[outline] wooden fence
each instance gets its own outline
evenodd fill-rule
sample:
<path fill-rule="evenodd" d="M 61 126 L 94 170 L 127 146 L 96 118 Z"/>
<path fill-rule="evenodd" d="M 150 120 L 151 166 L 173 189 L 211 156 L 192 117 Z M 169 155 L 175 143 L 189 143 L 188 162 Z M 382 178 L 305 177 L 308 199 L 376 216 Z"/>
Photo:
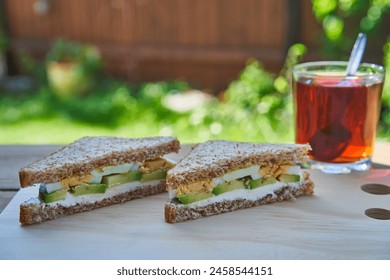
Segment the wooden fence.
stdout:
<path fill-rule="evenodd" d="M 302 41 L 312 45 L 320 28 L 313 18 L 310 1 L 290 0 L 133 0 L 2 0 L 7 16 L 7 25 L 11 38 L 12 51 L 26 50 L 41 58 L 45 55 L 54 39 L 61 37 L 95 44 L 99 47 L 106 62 L 108 71 L 132 81 L 145 81 L 167 79 L 185 79 L 199 87 L 217 90 L 224 89 L 231 80 L 236 78 L 248 59 L 252 57 L 259 59 L 268 70 L 276 72 L 281 68 L 288 48 L 293 42 Z M 37 2 L 44 2 L 49 4 L 47 13 L 38 13 L 34 8 Z"/>

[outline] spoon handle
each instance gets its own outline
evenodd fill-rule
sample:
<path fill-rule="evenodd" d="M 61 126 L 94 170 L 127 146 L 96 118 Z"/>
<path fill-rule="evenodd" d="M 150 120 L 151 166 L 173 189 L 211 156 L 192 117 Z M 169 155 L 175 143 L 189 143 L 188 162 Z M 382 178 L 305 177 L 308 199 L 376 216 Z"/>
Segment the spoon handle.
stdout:
<path fill-rule="evenodd" d="M 359 33 L 357 38 L 354 44 L 349 60 L 346 72 L 347 76 L 353 76 L 356 72 L 357 71 L 361 61 L 364 51 L 367 39 L 365 34 L 363 33 Z"/>

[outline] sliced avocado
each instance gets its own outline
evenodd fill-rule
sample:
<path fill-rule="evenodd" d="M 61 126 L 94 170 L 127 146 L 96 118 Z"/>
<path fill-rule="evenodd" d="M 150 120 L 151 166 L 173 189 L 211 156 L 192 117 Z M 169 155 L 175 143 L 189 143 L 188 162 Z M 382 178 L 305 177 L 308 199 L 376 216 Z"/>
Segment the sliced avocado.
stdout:
<path fill-rule="evenodd" d="M 130 172 L 119 174 L 115 174 L 104 176 L 103 177 L 101 182 L 102 184 L 106 184 L 109 187 L 111 187 L 122 184 L 135 181 L 139 181 L 141 178 L 142 173 L 138 171 L 130 171 Z"/>
<path fill-rule="evenodd" d="M 146 173 L 142 174 L 141 178 L 141 182 L 151 181 L 156 180 L 165 179 L 166 177 L 167 171 L 163 169 L 159 169 L 161 170 L 152 171 L 154 172 Z"/>
<path fill-rule="evenodd" d="M 299 182 L 300 180 L 300 175 L 296 174 L 282 174 L 278 176 L 278 180 L 282 182 L 288 183 Z"/>
<path fill-rule="evenodd" d="M 276 183 L 276 178 L 274 177 L 265 177 L 267 178 L 262 178 L 255 180 L 251 180 L 249 181 L 249 185 L 250 189 L 254 189 L 260 187 L 271 184 Z"/>
<path fill-rule="evenodd" d="M 55 201 L 64 200 L 67 192 L 67 189 L 65 188 L 58 190 L 51 193 L 43 192 L 44 191 L 40 189 L 39 196 L 45 203 L 50 203 Z M 46 189 L 47 188 L 43 189 L 46 190 Z"/>
<path fill-rule="evenodd" d="M 231 180 L 233 181 L 223 183 L 213 188 L 212 193 L 216 195 L 217 195 L 234 190 L 239 189 L 246 189 L 246 187 L 243 181 L 239 180 Z"/>
<path fill-rule="evenodd" d="M 106 184 L 82 184 L 75 187 L 74 188 L 72 192 L 74 196 L 77 196 L 89 194 L 106 193 L 105 192 L 108 187 Z"/>
<path fill-rule="evenodd" d="M 206 199 L 215 195 L 213 193 L 201 192 L 199 193 L 191 193 L 180 195 L 177 196 L 177 199 L 183 204 L 188 204 L 205 199 Z"/>

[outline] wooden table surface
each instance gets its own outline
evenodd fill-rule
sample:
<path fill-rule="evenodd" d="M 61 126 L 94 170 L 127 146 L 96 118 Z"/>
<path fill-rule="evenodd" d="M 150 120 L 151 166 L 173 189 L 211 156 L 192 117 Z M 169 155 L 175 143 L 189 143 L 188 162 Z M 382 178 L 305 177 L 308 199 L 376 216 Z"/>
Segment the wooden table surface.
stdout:
<path fill-rule="evenodd" d="M 57 150 L 62 146 L 59 145 L 0 145 L 0 214 L 20 188 L 19 183 L 18 172 L 20 168 Z M 373 159 L 374 164 L 374 168 L 381 169 L 386 168 L 390 168 L 390 143 L 384 142 L 378 142 L 375 147 Z M 187 144 L 184 148 L 188 148 Z"/>
<path fill-rule="evenodd" d="M 374 158 L 376 169 L 365 172 L 346 175 L 328 175 L 318 171 L 310 171 L 315 187 L 315 196 L 299 198 L 295 201 L 267 205 L 197 220 L 175 224 L 167 224 L 163 217 L 163 206 L 167 199 L 166 193 L 67 217 L 42 224 L 23 227 L 19 223 L 19 204 L 36 194 L 37 188 L 18 189 L 18 171 L 20 167 L 57 149 L 59 146 L 16 146 L 0 147 L 0 182 L 3 205 L 12 200 L 0 215 L 0 259 L 198 259 L 390 259 L 390 226 L 388 220 L 374 219 L 367 214 L 367 209 L 389 209 L 389 196 L 370 194 L 362 191 L 361 186 L 367 184 L 381 184 L 390 185 L 390 145 L 381 143 L 377 147 L 376 154 Z M 189 145 L 178 155 L 171 154 L 172 159 L 178 159 L 188 151 Z"/>

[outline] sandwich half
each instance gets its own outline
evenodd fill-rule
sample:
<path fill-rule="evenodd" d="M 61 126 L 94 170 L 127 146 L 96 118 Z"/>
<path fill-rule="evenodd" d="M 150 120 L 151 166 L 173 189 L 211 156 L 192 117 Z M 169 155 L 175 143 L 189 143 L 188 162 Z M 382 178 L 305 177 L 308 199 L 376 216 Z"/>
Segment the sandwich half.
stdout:
<path fill-rule="evenodd" d="M 217 140 L 203 143 L 198 145 L 173 168 L 168 171 L 167 178 L 167 188 L 169 195 L 169 200 L 165 205 L 165 220 L 169 223 L 175 223 L 228 212 L 274 202 L 293 199 L 301 196 L 313 194 L 314 185 L 310 178 L 310 174 L 301 169 L 299 163 L 307 161 L 307 154 L 310 149 L 310 145 L 286 144 L 258 144 Z"/>
<path fill-rule="evenodd" d="M 166 171 L 172 167 L 173 163 L 162 157 L 169 153 L 178 152 L 180 147 L 179 141 L 174 137 L 127 138 L 109 137 L 84 137 L 46 157 L 22 168 L 19 173 L 21 187 L 36 186 L 38 190 L 36 197 L 30 199 L 20 205 L 20 223 L 24 225 L 39 223 L 78 213 L 147 196 L 164 192 L 166 188 Z"/>

